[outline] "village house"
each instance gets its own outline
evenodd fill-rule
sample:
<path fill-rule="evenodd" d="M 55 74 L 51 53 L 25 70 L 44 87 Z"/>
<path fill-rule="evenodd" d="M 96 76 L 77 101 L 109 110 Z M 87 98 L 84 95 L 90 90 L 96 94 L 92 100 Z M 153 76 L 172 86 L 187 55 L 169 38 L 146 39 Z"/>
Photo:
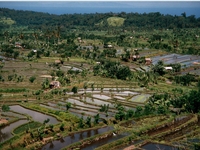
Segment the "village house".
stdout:
<path fill-rule="evenodd" d="M 129 57 L 134 61 L 135 61 L 139 58 L 141 57 L 138 55 L 134 55 Z"/>
<path fill-rule="evenodd" d="M 61 64 L 61 60 L 55 60 L 55 64 Z"/>
<path fill-rule="evenodd" d="M 60 88 L 60 82 L 58 81 L 53 81 L 50 83 L 50 87 L 51 89 L 56 88 Z"/>
<path fill-rule="evenodd" d="M 172 70 L 174 69 L 171 67 L 164 67 L 166 71 L 167 70 L 169 71 Z"/>
<path fill-rule="evenodd" d="M 37 53 L 37 50 L 33 49 L 31 50 L 35 53 Z"/>
<path fill-rule="evenodd" d="M 151 65 L 152 63 L 152 62 L 151 58 L 145 58 L 145 64 L 147 65 Z"/>
<path fill-rule="evenodd" d="M 21 43 L 19 42 L 15 42 L 15 47 L 18 48 L 22 48 Z"/>
<path fill-rule="evenodd" d="M 104 48 L 113 48 L 113 45 L 110 43 L 106 43 L 105 45 L 104 43 Z"/>

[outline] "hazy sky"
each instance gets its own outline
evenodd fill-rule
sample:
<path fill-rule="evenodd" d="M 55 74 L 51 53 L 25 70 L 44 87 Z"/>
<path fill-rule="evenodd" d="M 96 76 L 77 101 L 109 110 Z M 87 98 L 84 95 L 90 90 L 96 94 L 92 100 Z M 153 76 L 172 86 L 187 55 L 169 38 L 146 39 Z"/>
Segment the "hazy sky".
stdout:
<path fill-rule="evenodd" d="M 180 15 L 181 11 L 184 12 L 191 14 L 193 13 L 195 15 L 200 16 L 200 1 L 161 1 L 156 0 L 158 1 L 0 1 L 0 7 L 11 8 L 11 9 L 22 10 L 29 10 L 45 12 L 57 14 L 68 13 L 82 13 L 109 12 L 118 12 L 116 11 L 122 12 L 120 11 L 131 12 L 129 11 L 141 13 L 147 12 L 156 12 L 160 11 L 166 14 L 166 13 L 171 14 L 169 13 Z"/>
<path fill-rule="evenodd" d="M 1 3 L 0 7 L 8 7 L 13 8 L 22 6 L 21 7 L 31 6 L 34 7 L 64 7 L 68 6 L 75 7 L 125 7 L 123 8 L 130 7 L 200 7 L 200 1 L 162 1 L 156 0 L 158 1 L 0 1 Z"/>

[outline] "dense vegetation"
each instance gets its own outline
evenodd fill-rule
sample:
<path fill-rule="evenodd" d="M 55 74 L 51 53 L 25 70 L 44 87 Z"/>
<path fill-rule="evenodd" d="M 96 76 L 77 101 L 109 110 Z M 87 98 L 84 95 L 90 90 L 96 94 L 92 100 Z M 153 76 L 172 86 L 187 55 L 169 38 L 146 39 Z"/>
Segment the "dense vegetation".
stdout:
<path fill-rule="evenodd" d="M 111 13 L 113 12 L 108 13 L 82 14 L 71 14 L 57 15 L 45 13 L 38 13 L 31 11 L 22 11 L 12 10 L 4 8 L 0 8 L 1 17 L 12 18 L 10 19 L 15 20 L 15 24 L 19 26 L 28 26 L 32 29 L 33 28 L 40 29 L 53 26 L 59 25 L 63 27 L 63 30 L 68 29 L 76 29 L 77 26 L 89 29 L 90 30 L 103 30 L 108 26 L 109 20 L 107 22 L 107 18 L 112 17 L 119 17 L 125 19 L 124 24 L 121 24 L 122 29 L 127 30 L 145 29 L 144 28 L 151 30 L 154 29 L 160 29 L 187 28 L 200 27 L 200 18 L 196 18 L 195 15 L 188 16 L 184 11 L 181 16 L 163 15 L 159 12 L 153 13 L 145 13 L 141 14 L 135 13 L 127 13 L 123 12 L 119 13 Z"/>

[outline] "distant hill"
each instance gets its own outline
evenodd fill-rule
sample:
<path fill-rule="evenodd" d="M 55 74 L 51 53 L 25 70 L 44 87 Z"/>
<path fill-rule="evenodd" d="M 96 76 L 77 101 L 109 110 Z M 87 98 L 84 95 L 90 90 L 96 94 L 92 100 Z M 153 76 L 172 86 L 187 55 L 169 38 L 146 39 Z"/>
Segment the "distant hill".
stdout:
<path fill-rule="evenodd" d="M 27 11 L 17 10 L 5 8 L 0 8 L 0 18 L 4 18 L 6 19 L 1 19 L 0 24 L 1 30 L 4 26 L 5 29 L 8 25 L 14 24 L 18 26 L 28 26 L 28 28 L 33 29 L 50 28 L 53 26 L 62 26 L 62 30 L 68 29 L 72 29 L 79 28 L 93 30 L 105 30 L 108 25 L 111 27 L 128 28 L 136 27 L 141 29 L 141 28 L 150 30 L 157 29 L 163 29 L 186 28 L 191 28 L 200 27 L 200 18 L 195 18 L 195 15 L 188 16 L 184 13 L 181 14 L 181 16 L 164 15 L 159 12 L 139 14 L 140 13 L 127 13 L 123 12 L 119 13 L 111 13 L 113 12 L 106 13 L 102 13 L 80 14 L 73 14 L 55 15 L 47 13 L 36 12 L 32 11 Z"/>

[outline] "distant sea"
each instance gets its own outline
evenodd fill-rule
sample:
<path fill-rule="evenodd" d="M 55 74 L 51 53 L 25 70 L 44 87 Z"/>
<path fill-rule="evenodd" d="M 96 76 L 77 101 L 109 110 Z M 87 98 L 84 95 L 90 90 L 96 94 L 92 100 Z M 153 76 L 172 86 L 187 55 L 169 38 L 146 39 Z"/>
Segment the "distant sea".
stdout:
<path fill-rule="evenodd" d="M 156 12 L 160 12 L 160 13 L 165 15 L 167 14 L 180 16 L 182 14 L 180 13 L 186 12 L 186 16 L 195 15 L 196 18 L 200 17 L 200 8 L 175 8 L 155 8 L 157 9 L 151 8 L 147 8 L 149 9 L 143 8 L 111 8 L 113 7 L 107 8 L 94 8 L 88 7 L 80 8 L 63 8 L 49 7 L 47 8 L 30 8 L 34 11 L 41 12 L 46 12 L 51 14 L 55 14 L 59 15 L 64 14 L 71 14 L 78 13 L 76 14 L 93 13 L 106 13 L 110 12 L 117 13 L 123 12 L 130 13 L 130 12 L 137 13 L 145 13 Z"/>
<path fill-rule="evenodd" d="M 105 3 L 94 3 L 80 3 L 82 2 L 76 3 L 63 3 L 64 5 L 60 2 L 62 6 L 57 6 L 52 4 L 50 5 L 45 5 L 42 1 L 40 6 L 40 2 L 36 3 L 26 1 L 28 2 L 0 2 L 0 8 L 8 8 L 18 10 L 27 10 L 41 12 L 60 15 L 63 14 L 71 14 L 78 13 L 76 14 L 93 13 L 105 13 L 109 12 L 118 13 L 122 12 L 131 13 L 129 12 L 137 13 L 141 13 L 160 12 L 160 13 L 165 15 L 167 14 L 180 16 L 185 11 L 187 16 L 193 15 L 197 18 L 199 18 L 200 16 L 200 2 L 192 3 L 188 2 L 182 3 L 180 3 L 180 7 L 178 2 L 172 3 L 165 2 L 167 3 L 166 7 L 164 2 L 159 4 L 158 6 L 152 4 L 154 3 L 152 1 L 151 6 L 147 6 L 143 7 L 141 4 L 137 6 L 135 5 L 125 5 L 127 6 L 121 5 L 120 7 L 120 4 L 116 2 L 116 3 L 107 2 Z M 181 4 L 185 6 L 181 8 Z M 126 2 L 121 2 L 122 4 Z M 194 6 L 189 6 L 191 4 Z M 160 4 L 161 7 L 159 7 Z"/>

